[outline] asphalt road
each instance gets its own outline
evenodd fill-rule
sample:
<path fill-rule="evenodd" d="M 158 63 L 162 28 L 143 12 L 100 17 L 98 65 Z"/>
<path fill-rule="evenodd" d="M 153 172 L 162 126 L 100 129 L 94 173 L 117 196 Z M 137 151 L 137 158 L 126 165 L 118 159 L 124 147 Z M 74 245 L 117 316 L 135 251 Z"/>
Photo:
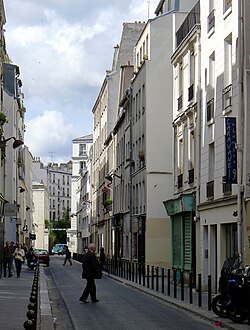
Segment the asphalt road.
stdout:
<path fill-rule="evenodd" d="M 54 320 L 55 329 L 62 330 L 95 329 L 124 330 L 143 329 L 147 330 L 168 329 L 203 330 L 216 328 L 213 324 L 187 313 L 182 310 L 170 307 L 168 304 L 149 295 L 127 286 L 106 276 L 100 280 L 96 280 L 97 290 L 97 297 L 100 301 L 96 303 L 83 304 L 78 302 L 86 281 L 81 279 L 81 264 L 73 261 L 72 267 L 67 262 L 66 267 L 62 265 L 64 260 L 64 256 L 52 256 L 50 266 L 45 268 L 45 273 L 48 279 L 49 285 L 49 295 L 52 302 L 52 312 Z"/>

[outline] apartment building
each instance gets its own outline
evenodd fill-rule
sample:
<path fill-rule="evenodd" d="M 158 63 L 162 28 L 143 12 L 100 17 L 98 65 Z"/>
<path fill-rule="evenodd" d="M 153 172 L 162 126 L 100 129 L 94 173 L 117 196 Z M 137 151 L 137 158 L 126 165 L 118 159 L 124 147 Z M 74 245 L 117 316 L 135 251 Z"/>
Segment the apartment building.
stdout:
<path fill-rule="evenodd" d="M 71 228 L 67 230 L 67 240 L 69 248 L 72 252 L 77 252 L 77 245 L 78 237 L 81 237 L 80 232 L 78 233 L 80 223 L 82 223 L 82 218 L 81 220 L 78 213 L 80 210 L 81 195 L 82 183 L 82 176 L 85 174 L 89 158 L 90 150 L 92 145 L 93 139 L 93 135 L 91 134 L 76 138 L 72 142 L 72 171 L 71 182 L 69 182 L 69 188 L 71 191 L 70 217 L 71 221 Z M 84 216 L 85 220 L 88 215 Z M 89 198 L 86 199 L 89 200 Z"/>
<path fill-rule="evenodd" d="M 63 219 L 65 212 L 70 210 L 71 206 L 71 186 L 72 164 L 70 160 L 68 163 L 63 163 L 59 164 L 55 163 L 51 163 L 44 165 L 41 161 L 39 157 L 34 157 L 32 166 L 33 174 L 33 179 L 35 182 L 39 182 L 43 184 L 47 187 L 49 195 L 49 221 L 57 221 Z"/>
<path fill-rule="evenodd" d="M 196 264 L 199 259 L 199 239 L 199 223 L 196 222 L 196 203 L 198 197 L 200 158 L 200 118 L 201 114 L 200 103 L 200 10 L 200 5 L 198 2 L 186 17 L 182 24 L 176 32 L 176 48 L 171 57 L 171 61 L 173 66 L 173 129 L 174 133 L 173 140 L 173 196 L 168 200 L 164 202 L 166 209 L 171 221 L 171 254 L 172 266 L 174 269 L 184 271 L 188 278 L 188 274 L 191 270 L 196 275 Z"/>
<path fill-rule="evenodd" d="M 122 232 L 124 208 L 123 189 L 124 185 L 123 166 L 114 164 L 116 161 L 120 162 L 122 156 L 120 152 L 119 161 L 116 155 L 117 146 L 114 143 L 113 134 L 113 130 L 119 116 L 119 87 L 121 76 L 121 67 L 125 65 L 132 65 L 134 62 L 134 47 L 145 25 L 145 22 L 133 22 L 129 23 L 124 23 L 120 43 L 114 49 L 113 62 L 111 70 L 107 71 L 97 99 L 92 110 L 94 118 L 93 139 L 93 175 L 92 182 L 93 186 L 92 195 L 92 238 L 99 248 L 102 244 L 108 255 L 120 258 L 123 254 L 122 243 Z M 119 171 L 116 170 L 119 166 Z"/>
<path fill-rule="evenodd" d="M 172 80 L 172 66 L 170 62 L 170 58 L 173 52 L 174 34 L 180 23 L 195 3 L 195 1 L 175 2 L 160 1 L 156 11 L 157 16 L 153 19 L 149 20 L 135 47 L 136 67 L 136 73 L 131 85 L 133 98 L 132 103 L 132 116 L 131 120 L 132 128 L 132 158 L 134 162 L 132 170 L 132 238 L 133 258 L 139 261 L 160 266 L 171 264 L 171 233 L 170 220 L 165 211 L 163 201 L 167 199 L 173 198 L 173 191 L 172 144 L 172 121 L 173 115 L 172 110 L 173 98 L 172 91 L 173 87 Z"/>

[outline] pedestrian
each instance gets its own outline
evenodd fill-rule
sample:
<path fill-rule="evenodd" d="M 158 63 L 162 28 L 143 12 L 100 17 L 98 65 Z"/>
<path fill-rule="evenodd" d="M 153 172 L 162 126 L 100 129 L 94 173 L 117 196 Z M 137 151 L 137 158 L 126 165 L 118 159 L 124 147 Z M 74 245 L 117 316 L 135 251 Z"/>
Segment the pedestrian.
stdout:
<path fill-rule="evenodd" d="M 105 264 L 106 264 L 106 257 L 103 246 L 100 250 L 99 262 L 100 262 L 101 269 L 103 272 L 104 268 Z"/>
<path fill-rule="evenodd" d="M 24 262 L 28 251 L 27 247 L 25 243 L 22 244 L 22 249 L 23 249 L 25 253 L 25 256 L 24 260 Z"/>
<path fill-rule="evenodd" d="M 13 253 L 12 252 L 12 247 L 10 241 L 6 241 L 6 244 L 3 251 L 3 263 L 4 273 L 4 277 L 6 277 L 7 273 L 7 267 L 8 269 L 8 277 L 11 277 L 12 275 L 11 265 Z"/>
<path fill-rule="evenodd" d="M 101 278 L 101 270 L 99 262 L 95 255 L 96 249 L 96 247 L 94 243 L 90 243 L 89 247 L 88 248 L 88 252 L 85 253 L 83 257 L 82 267 L 83 269 L 82 274 L 82 278 L 86 279 L 87 283 L 85 288 L 79 300 L 79 301 L 84 303 L 88 303 L 87 299 L 90 294 L 91 300 L 94 304 L 95 303 L 99 301 L 96 296 L 96 290 L 95 279 L 97 278 Z"/>
<path fill-rule="evenodd" d="M 14 252 L 15 264 L 16 268 L 17 278 L 19 278 L 21 273 L 22 268 L 22 264 L 24 260 L 25 256 L 25 253 L 23 249 L 22 250 L 22 245 L 20 244 L 18 244 L 17 247 Z"/>
<path fill-rule="evenodd" d="M 13 241 L 11 241 L 11 248 L 12 252 L 11 263 L 11 272 L 12 276 L 14 276 L 15 270 L 14 256 L 14 252 L 17 246 L 17 244 Z"/>
<path fill-rule="evenodd" d="M 71 254 L 67 245 L 65 247 L 65 259 L 63 265 L 65 265 L 68 260 L 70 264 L 70 266 L 72 266 L 71 255 Z"/>

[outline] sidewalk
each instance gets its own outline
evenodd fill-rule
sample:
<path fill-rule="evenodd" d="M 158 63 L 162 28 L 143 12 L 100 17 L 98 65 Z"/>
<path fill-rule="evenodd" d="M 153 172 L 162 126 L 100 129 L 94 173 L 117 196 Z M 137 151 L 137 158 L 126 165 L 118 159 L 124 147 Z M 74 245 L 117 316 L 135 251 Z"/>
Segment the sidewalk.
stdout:
<path fill-rule="evenodd" d="M 26 314 L 28 310 L 29 299 L 31 292 L 32 285 L 34 276 L 34 272 L 28 270 L 26 265 L 24 263 L 20 278 L 17 278 L 15 275 L 10 278 L 6 277 L 1 277 L 0 282 L 0 305 L 1 315 L 0 324 L 0 328 L 6 330 L 19 330 L 24 329 L 23 325 L 27 318 Z"/>

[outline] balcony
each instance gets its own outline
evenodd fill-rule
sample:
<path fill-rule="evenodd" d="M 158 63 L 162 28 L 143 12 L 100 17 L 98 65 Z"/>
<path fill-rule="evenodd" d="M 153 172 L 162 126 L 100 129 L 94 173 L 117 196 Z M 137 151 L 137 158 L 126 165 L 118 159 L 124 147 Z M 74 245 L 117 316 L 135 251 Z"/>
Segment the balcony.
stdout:
<path fill-rule="evenodd" d="M 212 10 L 207 19 L 207 32 L 210 32 L 215 26 L 215 10 Z"/>
<path fill-rule="evenodd" d="M 207 103 L 207 122 L 210 122 L 214 117 L 214 98 L 210 100 Z"/>
<path fill-rule="evenodd" d="M 189 101 L 193 100 L 194 96 L 194 84 L 192 84 L 188 89 L 188 101 Z"/>
<path fill-rule="evenodd" d="M 194 183 L 194 168 L 193 168 L 189 170 L 188 173 L 188 183 L 190 184 Z"/>
<path fill-rule="evenodd" d="M 224 111 L 230 110 L 229 109 L 232 105 L 232 84 L 231 84 L 229 85 L 223 89 L 222 94 L 223 110 Z"/>
<path fill-rule="evenodd" d="M 207 182 L 207 199 L 211 199 L 210 200 L 214 198 L 214 181 L 209 181 L 211 182 Z"/>
<path fill-rule="evenodd" d="M 183 187 L 183 174 L 181 174 L 177 176 L 177 188 L 179 189 Z"/>
<path fill-rule="evenodd" d="M 224 4 L 223 13 L 225 13 L 228 9 L 232 7 L 232 0 L 224 0 Z"/>
<path fill-rule="evenodd" d="M 177 47 L 179 46 L 181 42 L 182 42 L 192 29 L 195 25 L 200 24 L 200 3 L 197 3 L 187 16 L 180 27 L 176 33 L 176 41 Z"/>
<path fill-rule="evenodd" d="M 178 109 L 176 110 L 181 111 L 182 110 L 183 104 L 183 96 L 182 95 L 177 99 Z"/>
<path fill-rule="evenodd" d="M 225 182 L 226 178 L 225 175 L 222 179 L 222 191 L 224 196 L 227 196 L 232 195 L 232 184 L 228 183 Z"/>

